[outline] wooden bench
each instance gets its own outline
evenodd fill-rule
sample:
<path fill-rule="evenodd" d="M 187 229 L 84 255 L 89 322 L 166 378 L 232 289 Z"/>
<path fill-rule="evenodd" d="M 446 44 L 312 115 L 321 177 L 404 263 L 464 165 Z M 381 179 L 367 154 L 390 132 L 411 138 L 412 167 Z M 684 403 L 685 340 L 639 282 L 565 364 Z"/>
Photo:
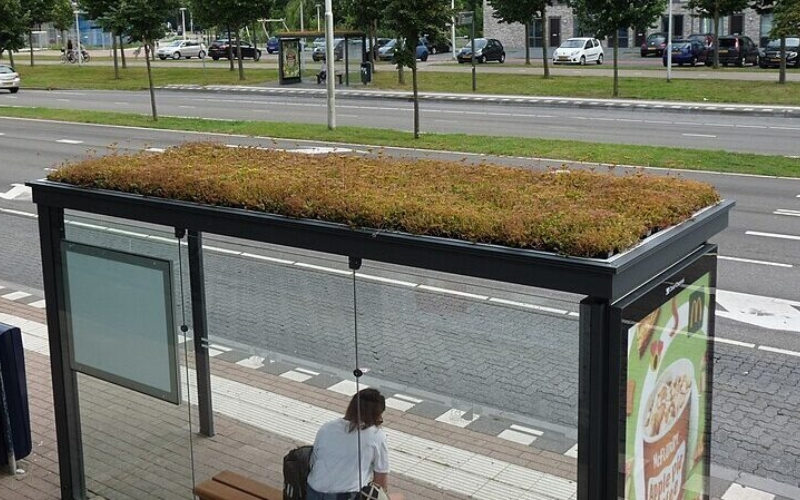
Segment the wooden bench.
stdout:
<path fill-rule="evenodd" d="M 198 484 L 193 490 L 200 500 L 283 500 L 283 491 L 230 471 L 224 471 L 217 474 L 211 479 Z"/>
<path fill-rule="evenodd" d="M 343 71 L 338 70 L 336 71 L 335 72 L 335 77 L 340 85 L 344 84 L 343 83 L 343 79 L 344 73 Z M 317 80 L 317 84 L 321 84 L 322 82 L 321 72 L 316 75 Z"/>

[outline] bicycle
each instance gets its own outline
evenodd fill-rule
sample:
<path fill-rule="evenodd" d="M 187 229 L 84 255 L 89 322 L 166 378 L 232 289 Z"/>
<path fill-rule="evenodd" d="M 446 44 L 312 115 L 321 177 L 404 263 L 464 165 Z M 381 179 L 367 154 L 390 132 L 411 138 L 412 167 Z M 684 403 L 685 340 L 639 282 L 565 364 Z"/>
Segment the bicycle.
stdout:
<path fill-rule="evenodd" d="M 89 53 L 82 48 L 79 57 L 76 50 L 67 51 L 62 48 L 61 63 L 69 63 L 73 64 L 78 62 L 80 57 L 80 62 L 88 62 L 91 58 Z"/>

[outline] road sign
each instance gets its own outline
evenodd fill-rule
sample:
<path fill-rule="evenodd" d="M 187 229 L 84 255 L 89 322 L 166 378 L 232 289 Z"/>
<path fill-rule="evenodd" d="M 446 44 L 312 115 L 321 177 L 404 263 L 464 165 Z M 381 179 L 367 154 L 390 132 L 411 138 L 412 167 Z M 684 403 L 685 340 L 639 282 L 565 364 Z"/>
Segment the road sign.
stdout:
<path fill-rule="evenodd" d="M 458 12 L 457 25 L 469 25 L 473 23 L 473 12 L 471 11 Z"/>

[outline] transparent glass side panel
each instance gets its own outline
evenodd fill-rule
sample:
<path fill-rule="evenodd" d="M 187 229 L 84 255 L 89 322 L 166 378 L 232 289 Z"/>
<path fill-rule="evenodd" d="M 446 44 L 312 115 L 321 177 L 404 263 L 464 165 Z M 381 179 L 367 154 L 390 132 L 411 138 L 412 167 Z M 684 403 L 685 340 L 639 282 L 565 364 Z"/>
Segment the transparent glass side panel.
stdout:
<path fill-rule="evenodd" d="M 358 324 L 359 364 L 366 373 L 362 382 L 381 391 L 386 396 L 388 409 L 383 418 L 388 434 L 392 483 L 413 498 L 472 498 L 490 500 L 501 498 L 575 498 L 577 469 L 578 361 L 578 297 L 490 281 L 414 269 L 404 269 L 365 261 L 356 281 Z"/>
<path fill-rule="evenodd" d="M 190 392 L 187 376 L 192 363 L 183 334 L 177 331 L 178 384 L 180 400 L 179 406 L 85 374 L 78 374 L 79 399 L 86 484 L 90 494 L 110 500 L 193 499 L 192 434 L 198 427 L 195 409 L 187 404 Z M 172 298 L 176 330 L 184 321 L 191 328 L 191 312 L 189 299 L 188 256 L 185 244 L 180 247 L 172 229 L 100 217 L 88 217 L 84 214 L 68 212 L 65 217 L 65 236 L 68 241 L 172 261 L 173 274 Z M 126 360 L 130 364 L 148 365 L 149 360 Z M 103 291 L 113 293 L 113 282 Z M 130 279 L 123 276 L 115 276 L 116 279 Z"/>

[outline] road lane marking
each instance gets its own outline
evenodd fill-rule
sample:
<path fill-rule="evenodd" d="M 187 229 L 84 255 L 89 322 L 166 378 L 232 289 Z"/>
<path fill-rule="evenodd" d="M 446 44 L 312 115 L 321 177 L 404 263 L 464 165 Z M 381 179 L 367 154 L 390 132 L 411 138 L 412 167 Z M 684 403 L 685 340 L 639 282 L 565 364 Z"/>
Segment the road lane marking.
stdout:
<path fill-rule="evenodd" d="M 792 356 L 800 357 L 800 352 L 793 351 L 765 346 L 759 346 L 758 349 L 769 352 L 784 354 Z"/>
<path fill-rule="evenodd" d="M 7 200 L 14 200 L 18 198 L 31 199 L 31 188 L 23 184 L 15 183 L 11 183 L 12 188 L 4 193 L 0 193 L 0 198 Z"/>
<path fill-rule="evenodd" d="M 717 342 L 749 348 L 755 348 L 755 344 L 746 342 L 744 342 L 728 339 L 717 337 L 715 336 L 713 341 Z"/>
<path fill-rule="evenodd" d="M 794 265 L 788 264 L 778 263 L 758 260 L 742 258 L 723 256 L 719 255 L 718 258 L 724 260 L 747 263 L 772 266 L 779 267 L 792 268 Z"/>
<path fill-rule="evenodd" d="M 782 215 L 800 217 L 800 210 L 781 209 L 777 209 L 777 210 L 773 212 L 773 214 L 778 215 Z"/>
<path fill-rule="evenodd" d="M 754 231 L 746 231 L 745 235 L 747 235 L 776 238 L 777 239 L 786 239 L 791 240 L 800 241 L 800 236 L 789 235 L 774 233 L 770 233 Z"/>
<path fill-rule="evenodd" d="M 711 138 L 716 138 L 718 137 L 716 135 L 704 134 L 702 134 L 682 133 L 681 135 L 687 137 Z"/>
<path fill-rule="evenodd" d="M 165 152 L 165 148 L 164 148 L 149 147 L 145 149 L 146 152 L 150 152 L 161 153 Z"/>
<path fill-rule="evenodd" d="M 66 144 L 70 144 L 75 145 L 84 143 L 84 141 L 80 140 L 64 139 L 60 139 L 55 141 L 58 143 Z"/>

